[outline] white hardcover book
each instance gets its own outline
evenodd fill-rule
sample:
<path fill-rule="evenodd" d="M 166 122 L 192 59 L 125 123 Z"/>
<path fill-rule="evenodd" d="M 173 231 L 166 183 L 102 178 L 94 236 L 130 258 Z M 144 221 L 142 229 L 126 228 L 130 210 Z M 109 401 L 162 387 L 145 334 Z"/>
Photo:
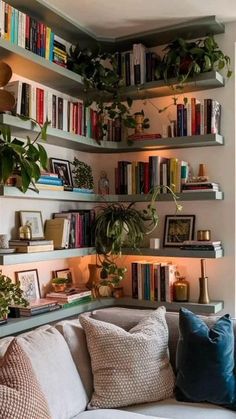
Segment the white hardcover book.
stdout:
<path fill-rule="evenodd" d="M 29 86 L 29 117 L 35 120 L 36 120 L 36 86 L 31 84 Z"/>
<path fill-rule="evenodd" d="M 19 12 L 18 27 L 18 46 L 22 47 L 22 26 L 23 14 L 20 10 Z"/>
<path fill-rule="evenodd" d="M 52 95 L 53 95 L 52 91 L 48 90 L 47 95 L 47 114 L 48 122 L 49 120 L 52 124 Z"/>
<path fill-rule="evenodd" d="M 4 38 L 5 32 L 4 27 L 5 29 L 5 2 L 1 0 L 0 1 L 0 37 L 3 38 Z"/>
<path fill-rule="evenodd" d="M 215 100 L 212 100 L 212 104 L 211 123 L 211 133 L 214 134 L 219 134 L 220 130 L 220 126 L 221 110 L 221 106 L 219 102 Z"/>
<path fill-rule="evenodd" d="M 171 303 L 173 300 L 173 283 L 175 282 L 176 278 L 176 272 L 177 268 L 176 265 L 169 264 L 165 266 L 165 301 Z"/>
<path fill-rule="evenodd" d="M 64 98 L 63 99 L 63 131 L 68 131 L 68 100 Z"/>
<path fill-rule="evenodd" d="M 69 127 L 68 131 L 72 133 L 73 131 L 73 102 L 69 102 Z"/>
<path fill-rule="evenodd" d="M 143 263 L 138 262 L 137 265 L 137 274 L 138 290 L 138 299 L 141 300 L 143 299 Z"/>
<path fill-rule="evenodd" d="M 191 136 L 192 134 L 192 112 L 191 99 L 187 104 L 187 132 L 187 136 Z"/>
<path fill-rule="evenodd" d="M 18 80 L 17 80 L 7 84 L 3 89 L 9 92 L 14 96 L 15 100 L 15 104 L 13 112 L 16 114 L 21 114 L 21 109 L 22 91 L 22 82 Z"/>
<path fill-rule="evenodd" d="M 26 27 L 26 14 L 24 13 L 22 13 L 22 34 L 21 45 L 24 49 L 25 47 L 25 43 Z"/>

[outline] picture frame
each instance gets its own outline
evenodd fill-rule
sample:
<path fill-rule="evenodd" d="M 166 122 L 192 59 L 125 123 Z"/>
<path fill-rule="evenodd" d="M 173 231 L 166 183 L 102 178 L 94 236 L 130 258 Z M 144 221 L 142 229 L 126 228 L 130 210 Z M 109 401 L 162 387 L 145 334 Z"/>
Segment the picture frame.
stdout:
<path fill-rule="evenodd" d="M 20 283 L 20 287 L 23 292 L 23 297 L 29 302 L 34 300 L 37 299 L 41 298 L 39 282 L 38 271 L 37 269 L 30 269 L 32 270 L 27 270 L 19 271 L 15 272 L 17 282 Z"/>
<path fill-rule="evenodd" d="M 23 211 L 19 211 L 20 218 L 20 222 L 21 226 L 23 226 L 27 224 L 31 227 L 32 240 L 35 240 L 44 239 L 44 231 L 42 215 L 41 211 L 35 211 L 25 210 Z"/>
<path fill-rule="evenodd" d="M 195 215 L 166 215 L 165 218 L 164 234 L 163 243 L 163 247 L 180 247 L 185 240 L 192 240 L 194 237 Z"/>
<path fill-rule="evenodd" d="M 70 282 L 72 282 L 72 273 L 70 269 L 69 268 L 67 269 L 55 270 L 54 273 L 54 277 L 57 278 L 65 278 Z"/>
<path fill-rule="evenodd" d="M 54 158 L 50 158 L 50 163 L 52 172 L 58 174 L 59 178 L 63 180 L 63 185 L 67 188 L 72 188 L 73 190 L 73 184 L 71 171 L 70 166 L 70 162 L 67 160 L 60 159 Z"/>

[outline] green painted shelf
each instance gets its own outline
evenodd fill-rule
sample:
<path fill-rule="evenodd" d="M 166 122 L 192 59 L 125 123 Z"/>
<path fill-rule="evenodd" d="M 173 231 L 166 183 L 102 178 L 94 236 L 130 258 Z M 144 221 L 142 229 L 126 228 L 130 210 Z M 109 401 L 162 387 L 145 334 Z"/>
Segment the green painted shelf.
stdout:
<path fill-rule="evenodd" d="M 220 146 L 224 145 L 224 140 L 223 136 L 216 134 L 199 135 L 170 138 L 161 138 L 149 140 L 142 140 L 134 141 L 130 146 L 125 142 L 118 142 L 102 141 L 100 145 L 91 138 L 81 136 L 61 130 L 49 127 L 47 131 L 47 142 L 42 144 L 50 144 L 70 149 L 84 151 L 92 153 L 113 153 L 130 152 L 148 150 L 146 151 L 156 150 L 197 147 Z M 23 121 L 19 118 L 8 114 L 0 114 L 0 123 L 2 123 L 10 126 L 13 135 L 19 138 L 24 138 L 28 135 L 30 136 L 39 131 L 37 127 L 33 128 L 31 121 Z"/>

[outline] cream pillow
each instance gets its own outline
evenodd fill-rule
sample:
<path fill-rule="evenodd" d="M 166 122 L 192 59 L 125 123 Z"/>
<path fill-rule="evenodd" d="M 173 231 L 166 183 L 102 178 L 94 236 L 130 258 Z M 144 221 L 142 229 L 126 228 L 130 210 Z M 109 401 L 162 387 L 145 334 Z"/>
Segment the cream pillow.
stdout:
<path fill-rule="evenodd" d="M 116 408 L 141 403 L 161 400 L 173 396 L 174 376 L 172 368 L 169 362 L 168 343 L 168 329 L 165 318 L 165 307 L 160 307 L 147 317 L 143 319 L 134 327 L 128 332 L 115 325 L 96 320 L 83 315 L 80 316 L 80 321 L 85 331 L 88 348 L 91 358 L 94 386 L 94 392 L 91 400 L 89 404 L 89 409 L 98 408 Z"/>

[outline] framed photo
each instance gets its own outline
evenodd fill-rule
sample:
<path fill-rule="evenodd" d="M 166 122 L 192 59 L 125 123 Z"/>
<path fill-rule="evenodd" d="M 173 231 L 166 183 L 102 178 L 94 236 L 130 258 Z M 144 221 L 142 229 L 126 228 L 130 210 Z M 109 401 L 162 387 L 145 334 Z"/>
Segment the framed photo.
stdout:
<path fill-rule="evenodd" d="M 38 272 L 37 268 L 32 270 L 28 270 L 20 271 L 16 272 L 16 279 L 20 284 L 20 288 L 21 288 L 23 292 L 23 296 L 26 300 L 31 301 L 37 299 L 41 297 L 40 292 L 39 281 L 38 276 Z"/>
<path fill-rule="evenodd" d="M 165 220 L 164 234 L 163 247 L 178 247 L 182 245 L 183 241 L 188 240 L 192 240 L 194 237 L 194 233 L 195 215 L 166 215 Z"/>
<path fill-rule="evenodd" d="M 64 269 L 62 270 L 55 270 L 54 272 L 54 276 L 57 278 L 64 278 L 68 279 L 69 282 L 72 282 L 72 273 L 70 269 Z"/>
<path fill-rule="evenodd" d="M 32 239 L 44 239 L 44 233 L 42 215 L 41 211 L 21 211 L 19 212 L 20 216 L 20 222 L 22 226 L 27 224 L 30 225 L 32 234 Z"/>
<path fill-rule="evenodd" d="M 73 184 L 71 172 L 70 167 L 70 162 L 67 160 L 52 158 L 50 160 L 51 168 L 53 172 L 54 173 L 58 174 L 59 178 L 63 180 L 64 186 L 66 186 L 72 188 L 73 188 Z"/>

